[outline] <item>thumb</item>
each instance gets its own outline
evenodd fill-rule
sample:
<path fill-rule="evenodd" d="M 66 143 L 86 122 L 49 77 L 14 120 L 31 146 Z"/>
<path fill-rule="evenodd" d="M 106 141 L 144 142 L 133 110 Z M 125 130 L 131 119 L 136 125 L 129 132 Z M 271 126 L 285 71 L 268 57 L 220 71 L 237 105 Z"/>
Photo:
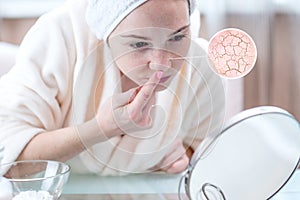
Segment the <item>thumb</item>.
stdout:
<path fill-rule="evenodd" d="M 136 87 L 138 88 L 133 88 L 127 91 L 122 93 L 116 94 L 112 97 L 112 105 L 113 109 L 125 106 L 129 104 L 133 100 L 140 89 L 140 87 Z"/>

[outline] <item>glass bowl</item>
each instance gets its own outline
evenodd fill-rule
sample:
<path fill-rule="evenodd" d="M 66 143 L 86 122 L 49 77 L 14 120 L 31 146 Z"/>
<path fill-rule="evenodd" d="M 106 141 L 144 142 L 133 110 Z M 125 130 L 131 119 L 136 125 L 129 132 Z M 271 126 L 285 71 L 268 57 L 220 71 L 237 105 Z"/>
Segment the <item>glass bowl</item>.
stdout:
<path fill-rule="evenodd" d="M 0 177 L 0 200 L 4 199 L 19 200 L 19 199 L 26 200 L 57 200 L 60 196 L 67 181 L 69 177 L 70 171 L 70 166 L 64 163 L 55 161 L 45 160 L 28 160 L 24 161 L 19 161 L 0 165 L 0 172 L 3 177 Z"/>

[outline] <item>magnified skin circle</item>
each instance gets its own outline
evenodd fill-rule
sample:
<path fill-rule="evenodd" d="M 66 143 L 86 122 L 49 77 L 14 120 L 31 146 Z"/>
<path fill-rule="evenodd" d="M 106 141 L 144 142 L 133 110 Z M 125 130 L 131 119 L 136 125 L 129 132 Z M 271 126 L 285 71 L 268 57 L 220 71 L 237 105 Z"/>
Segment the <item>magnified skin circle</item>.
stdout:
<path fill-rule="evenodd" d="M 224 78 L 233 79 L 242 77 L 248 74 L 253 68 L 255 64 L 257 57 L 257 51 L 256 46 L 252 38 L 245 32 L 238 29 L 231 28 L 227 29 L 224 29 L 218 32 L 210 39 L 208 49 L 208 57 L 211 68 L 219 75 Z"/>

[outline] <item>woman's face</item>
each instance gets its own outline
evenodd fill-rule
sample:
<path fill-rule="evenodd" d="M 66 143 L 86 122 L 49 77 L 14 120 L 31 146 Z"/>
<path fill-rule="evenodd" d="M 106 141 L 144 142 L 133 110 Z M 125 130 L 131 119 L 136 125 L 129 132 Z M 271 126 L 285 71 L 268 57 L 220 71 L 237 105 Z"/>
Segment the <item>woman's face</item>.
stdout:
<path fill-rule="evenodd" d="M 155 71 L 163 71 L 163 76 L 157 90 L 162 90 L 166 88 L 183 65 L 183 59 L 180 57 L 185 57 L 189 48 L 190 44 L 189 15 L 188 4 L 187 0 L 149 0 L 129 14 L 116 28 L 109 37 L 108 42 L 111 49 L 112 55 L 115 63 L 124 75 L 137 85 L 143 85 Z"/>

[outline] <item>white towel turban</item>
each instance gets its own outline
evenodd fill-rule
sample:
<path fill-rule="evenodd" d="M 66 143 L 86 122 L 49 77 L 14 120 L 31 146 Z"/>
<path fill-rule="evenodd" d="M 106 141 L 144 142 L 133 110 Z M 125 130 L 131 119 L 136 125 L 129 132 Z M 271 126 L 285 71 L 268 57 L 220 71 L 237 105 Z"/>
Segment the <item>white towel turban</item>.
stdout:
<path fill-rule="evenodd" d="M 106 40 L 109 35 L 122 20 L 131 12 L 136 8 L 148 0 L 121 0 L 117 1 L 113 0 L 89 0 L 88 7 L 86 13 L 86 19 L 88 24 L 90 28 L 95 34 L 98 39 L 102 39 L 106 41 Z M 190 5 L 190 14 L 193 12 L 196 6 L 196 0 L 188 0 Z"/>

